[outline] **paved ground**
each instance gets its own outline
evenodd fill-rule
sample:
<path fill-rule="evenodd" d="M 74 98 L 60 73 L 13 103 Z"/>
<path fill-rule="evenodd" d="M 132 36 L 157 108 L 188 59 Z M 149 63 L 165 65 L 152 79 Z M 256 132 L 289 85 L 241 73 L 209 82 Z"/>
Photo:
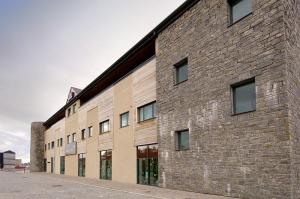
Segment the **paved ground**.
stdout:
<path fill-rule="evenodd" d="M 41 173 L 27 174 L 8 172 L 0 171 L 0 199 L 75 199 L 85 199 L 83 198 L 92 199 L 96 198 L 111 199 L 227 199 L 224 197 L 200 194 L 164 189 L 153 187 L 119 183 L 115 182 L 95 180 L 83 178 L 54 175 L 52 175 Z"/>

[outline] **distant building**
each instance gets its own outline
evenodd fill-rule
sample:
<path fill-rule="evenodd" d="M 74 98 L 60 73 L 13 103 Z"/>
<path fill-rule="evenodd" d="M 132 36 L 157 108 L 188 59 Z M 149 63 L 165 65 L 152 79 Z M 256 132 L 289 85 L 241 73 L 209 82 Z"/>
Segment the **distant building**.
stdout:
<path fill-rule="evenodd" d="M 11 151 L 5 151 L 7 152 L 3 152 L 3 169 L 14 169 L 16 164 L 16 160 L 15 156 L 16 156 L 15 152 Z"/>
<path fill-rule="evenodd" d="M 22 167 L 23 166 L 22 163 L 22 159 L 16 159 L 15 162 L 15 167 Z"/>

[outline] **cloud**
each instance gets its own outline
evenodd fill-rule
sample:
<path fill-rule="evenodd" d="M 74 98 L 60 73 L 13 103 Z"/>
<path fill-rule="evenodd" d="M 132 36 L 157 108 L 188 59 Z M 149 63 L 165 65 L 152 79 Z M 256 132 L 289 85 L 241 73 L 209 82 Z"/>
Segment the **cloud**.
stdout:
<path fill-rule="evenodd" d="M 83 88 L 100 74 L 168 15 L 185 0 L 153 0 L 149 1 L 133 0 L 112 0 L 108 1 L 92 0 L 75 0 L 71 2 L 67 0 L 30 0 L 26 1 L 16 0 L 1 0 L 0 5 L 0 70 L 0 150 L 15 150 L 18 156 L 28 161 L 30 144 L 30 125 L 32 121 L 45 121 L 60 108 L 64 105 L 70 86 Z"/>

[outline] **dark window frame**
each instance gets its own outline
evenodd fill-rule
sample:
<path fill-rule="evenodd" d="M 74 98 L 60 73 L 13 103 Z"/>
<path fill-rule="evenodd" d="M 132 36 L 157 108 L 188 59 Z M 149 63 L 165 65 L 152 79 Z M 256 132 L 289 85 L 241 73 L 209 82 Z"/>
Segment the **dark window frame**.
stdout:
<path fill-rule="evenodd" d="M 175 131 L 175 150 L 178 151 L 185 151 L 190 150 L 190 130 L 188 129 L 183 129 L 185 130 L 181 130 Z M 188 135 L 188 147 L 186 148 L 181 148 L 181 134 L 183 133 L 187 133 Z"/>
<path fill-rule="evenodd" d="M 189 78 L 188 65 L 189 67 L 188 63 L 188 59 L 187 57 L 183 59 L 182 60 L 175 64 L 174 65 L 174 86 L 178 85 L 184 82 L 188 81 Z M 179 69 L 183 67 L 187 67 L 187 75 L 186 79 L 179 81 Z"/>
<path fill-rule="evenodd" d="M 60 145 L 62 148 L 63 144 L 63 138 L 60 138 Z"/>
<path fill-rule="evenodd" d="M 76 105 L 75 103 L 72 107 L 73 113 L 74 115 L 76 112 Z"/>
<path fill-rule="evenodd" d="M 251 4 L 251 12 L 250 12 L 244 16 L 235 21 L 233 21 L 233 6 L 234 6 L 241 2 L 242 1 L 244 0 L 228 0 L 227 3 L 228 1 L 229 13 L 229 27 L 239 22 L 250 15 L 252 15 L 253 11 L 253 7 Z M 251 2 L 252 5 L 252 0 L 250 0 Z"/>
<path fill-rule="evenodd" d="M 71 115 L 71 108 L 68 108 L 67 111 L 67 117 L 70 117 Z"/>
<path fill-rule="evenodd" d="M 67 135 L 67 144 L 70 144 L 71 142 L 71 138 L 70 140 L 71 136 L 72 135 Z"/>
<path fill-rule="evenodd" d="M 100 133 L 101 134 L 109 133 L 110 131 L 110 120 L 109 119 L 104 121 L 103 121 L 99 123 L 99 127 Z M 108 123 L 108 130 L 107 131 L 103 131 L 102 129 L 102 125 L 106 124 L 104 123 Z"/>
<path fill-rule="evenodd" d="M 71 139 L 72 143 L 76 142 L 76 133 L 73 133 L 72 136 L 72 141 Z"/>
<path fill-rule="evenodd" d="M 93 126 L 89 126 L 88 129 L 88 136 L 89 138 L 93 136 Z"/>
<path fill-rule="evenodd" d="M 81 140 L 85 140 L 86 138 L 86 134 L 85 130 L 87 129 L 82 129 L 81 132 Z"/>
<path fill-rule="evenodd" d="M 232 113 L 233 117 L 235 115 L 245 114 L 248 113 L 255 112 L 257 107 L 257 101 L 256 84 L 256 78 L 254 77 L 239 82 L 231 85 L 231 95 Z M 236 93 L 235 89 L 248 84 L 251 84 L 254 83 L 255 91 L 255 106 L 253 110 L 245 111 L 241 112 L 237 112 L 236 109 Z"/>
<path fill-rule="evenodd" d="M 120 115 L 120 128 L 124 128 L 129 126 L 129 111 L 126 112 L 121 114 Z M 123 116 L 124 116 L 127 115 L 127 124 L 123 126 L 122 124 L 122 120 Z"/>
<path fill-rule="evenodd" d="M 146 121 L 155 119 L 157 116 L 156 105 L 156 101 L 152 101 L 154 102 L 151 102 L 142 106 L 138 107 L 137 109 L 138 119 L 138 123 L 141 123 Z M 143 111 L 145 107 L 149 106 L 152 105 L 152 117 L 147 119 L 144 119 L 145 118 L 144 114 L 144 110 L 143 112 L 143 120 L 141 120 L 140 112 L 143 108 Z"/>
<path fill-rule="evenodd" d="M 55 141 L 52 141 L 51 144 L 51 149 L 54 149 L 55 145 Z"/>

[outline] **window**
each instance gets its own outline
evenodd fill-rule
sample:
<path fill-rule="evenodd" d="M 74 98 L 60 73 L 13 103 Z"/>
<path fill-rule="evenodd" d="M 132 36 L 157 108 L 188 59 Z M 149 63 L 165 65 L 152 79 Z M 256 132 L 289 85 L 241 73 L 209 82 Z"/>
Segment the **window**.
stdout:
<path fill-rule="evenodd" d="M 187 58 L 174 65 L 175 69 L 175 84 L 178 84 L 183 82 L 187 80 L 188 80 L 188 60 Z"/>
<path fill-rule="evenodd" d="M 100 151 L 100 179 L 111 180 L 112 178 L 112 150 L 106 150 L 104 151 Z"/>
<path fill-rule="evenodd" d="M 48 151 L 50 148 L 50 143 L 48 143 Z"/>
<path fill-rule="evenodd" d="M 52 150 L 55 146 L 55 142 L 53 140 L 51 143 L 51 148 Z"/>
<path fill-rule="evenodd" d="M 71 108 L 68 108 L 67 113 L 68 118 L 71 114 Z"/>
<path fill-rule="evenodd" d="M 109 120 L 107 120 L 105 121 L 100 123 L 100 134 L 109 132 Z"/>
<path fill-rule="evenodd" d="M 73 133 L 72 136 L 72 142 L 76 142 L 76 133 Z"/>
<path fill-rule="evenodd" d="M 149 104 L 138 108 L 139 120 L 139 122 L 145 121 L 156 117 L 156 103 L 154 102 Z"/>
<path fill-rule="evenodd" d="M 128 126 L 129 124 L 129 112 L 127 112 L 120 115 L 120 127 L 123 128 Z"/>
<path fill-rule="evenodd" d="M 91 125 L 88 129 L 88 133 L 89 137 L 92 137 L 93 135 L 93 127 Z"/>
<path fill-rule="evenodd" d="M 47 149 L 47 144 L 45 144 L 44 151 L 48 150 Z"/>
<path fill-rule="evenodd" d="M 256 110 L 256 96 L 255 79 L 251 79 L 243 82 L 232 86 L 233 96 L 233 113 L 236 114 L 244 113 L 254 111 Z"/>
<path fill-rule="evenodd" d="M 81 132 L 81 140 L 85 140 L 86 136 L 85 134 L 85 130 L 84 128 Z"/>
<path fill-rule="evenodd" d="M 69 134 L 67 137 L 67 143 L 70 144 L 71 143 L 71 139 L 69 138 L 71 138 Z"/>
<path fill-rule="evenodd" d="M 73 115 L 76 111 L 76 104 L 74 104 L 73 107 Z"/>
<path fill-rule="evenodd" d="M 175 140 L 176 146 L 176 150 L 180 151 L 184 150 L 188 150 L 189 148 L 189 130 L 184 130 L 182 131 L 177 131 L 176 133 Z"/>
<path fill-rule="evenodd" d="M 230 8 L 231 22 L 230 20 L 231 24 L 232 24 L 247 16 L 247 15 L 251 14 L 252 10 L 252 5 L 251 0 L 228 0 Z"/>
<path fill-rule="evenodd" d="M 62 148 L 63 144 L 63 138 L 60 138 L 60 145 Z"/>
<path fill-rule="evenodd" d="M 60 145 L 60 139 L 58 139 L 57 142 L 57 147 L 61 146 Z"/>
<path fill-rule="evenodd" d="M 78 176 L 85 177 L 85 166 L 86 158 L 86 154 L 78 154 Z"/>

